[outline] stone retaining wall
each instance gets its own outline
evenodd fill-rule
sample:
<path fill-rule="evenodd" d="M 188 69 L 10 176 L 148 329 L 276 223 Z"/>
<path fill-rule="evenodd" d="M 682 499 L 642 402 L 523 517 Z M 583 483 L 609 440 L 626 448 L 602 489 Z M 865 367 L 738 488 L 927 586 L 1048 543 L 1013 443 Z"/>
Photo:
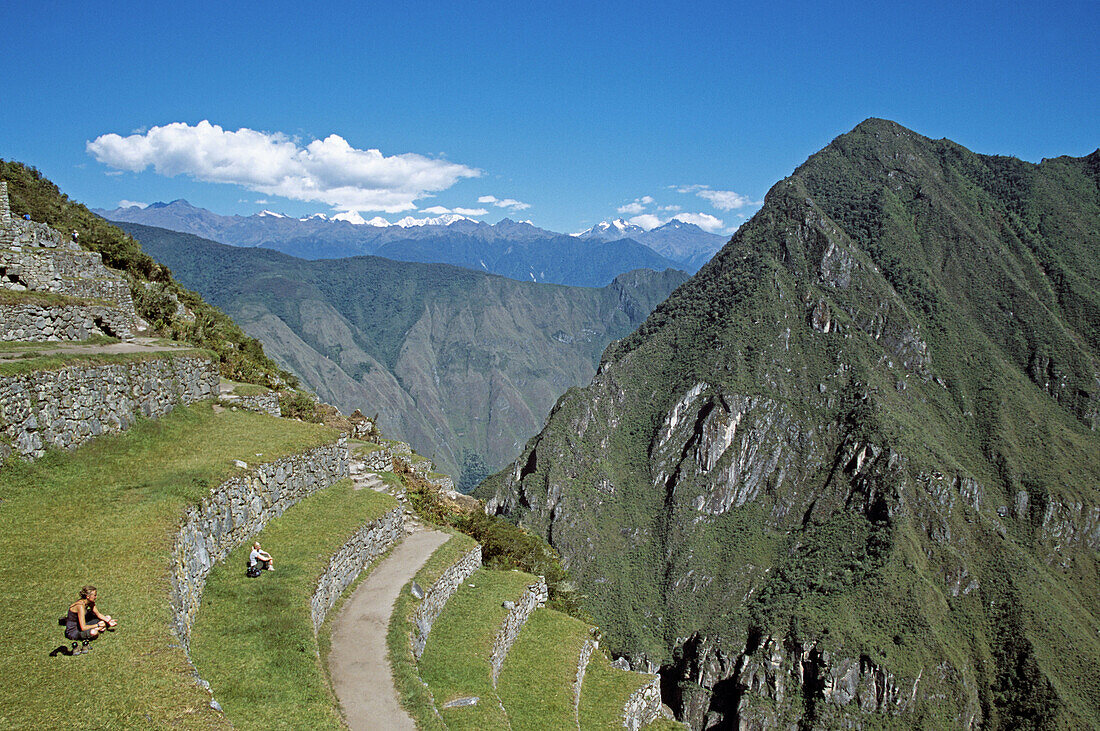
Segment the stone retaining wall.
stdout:
<path fill-rule="evenodd" d="M 345 437 L 304 453 L 252 467 L 248 472 L 225 481 L 198 504 L 190 507 L 183 518 L 172 550 L 171 569 L 171 605 L 174 627 L 185 648 L 189 648 L 189 637 L 208 574 L 214 564 L 224 559 L 232 549 L 259 533 L 267 523 L 303 498 L 348 476 L 348 453 Z M 239 567 L 243 575 L 245 566 Z"/>
<path fill-rule="evenodd" d="M 494 688 L 508 652 L 514 643 L 532 611 L 544 605 L 548 598 L 548 590 L 544 577 L 539 577 L 538 581 L 527 586 L 520 598 L 506 616 L 496 637 L 493 642 L 490 658 L 492 684 Z"/>
<path fill-rule="evenodd" d="M 623 725 L 632 731 L 636 731 L 657 718 L 660 713 L 661 701 L 660 678 L 655 675 L 650 682 L 635 691 L 626 702 L 623 709 Z"/>
<path fill-rule="evenodd" d="M 158 417 L 167 414 L 179 403 L 187 404 L 215 397 L 218 393 L 219 375 L 215 364 L 205 356 L 165 354 L 161 357 L 109 365 L 76 365 L 54 370 L 42 370 L 0 378 L 0 425 L 14 452 L 28 459 L 42 457 L 47 446 L 73 448 L 100 434 L 119 432 L 129 428 L 137 416 Z"/>
<path fill-rule="evenodd" d="M 240 396 L 238 399 L 239 406 L 244 409 L 268 414 L 277 417 L 281 417 L 281 409 L 279 403 L 278 395 L 274 392 L 267 392 L 267 393 L 251 396 Z"/>
<path fill-rule="evenodd" d="M 24 250 L 16 249 L 0 249 L 0 286 L 17 291 L 43 291 L 60 293 L 75 297 L 104 300 L 116 304 L 125 311 L 133 313 L 133 302 L 129 285 L 121 274 L 107 268 L 103 263 L 99 253 L 80 250 L 75 251 L 58 249 L 42 250 Z"/>
<path fill-rule="evenodd" d="M 598 646 L 598 642 L 593 639 L 587 639 L 584 644 L 579 654 L 574 686 L 574 714 L 579 730 L 579 707 L 584 678 L 586 673 L 587 666 L 591 658 L 592 653 Z"/>
<path fill-rule="evenodd" d="M 321 577 L 311 600 L 311 618 L 315 634 L 339 596 L 359 575 L 363 570 L 396 543 L 404 534 L 404 521 L 402 508 L 395 508 L 385 515 L 363 525 L 351 539 L 330 558 L 329 566 Z"/>
<path fill-rule="evenodd" d="M 0 305 L 0 341 L 27 341 L 36 342 L 59 341 L 83 341 L 94 335 L 109 335 L 125 339 L 132 338 L 133 319 L 125 312 L 113 307 L 94 305 L 42 305 L 31 303 Z"/>
<path fill-rule="evenodd" d="M 423 652 L 434 621 L 438 618 L 448 600 L 473 572 L 482 566 L 482 547 L 477 546 L 458 559 L 452 566 L 448 568 L 432 586 L 427 589 L 413 616 L 415 628 L 411 638 L 411 646 L 414 657 L 418 662 Z"/>
<path fill-rule="evenodd" d="M 0 222 L 0 228 L 4 229 L 4 235 L 0 236 L 0 244 L 6 247 L 27 248 L 46 248 L 60 250 L 81 251 L 79 245 L 63 235 L 57 230 L 46 224 L 34 221 L 28 221 L 20 218 L 12 217 L 6 227 Z M 6 195 L 1 197 L 6 204 Z"/>

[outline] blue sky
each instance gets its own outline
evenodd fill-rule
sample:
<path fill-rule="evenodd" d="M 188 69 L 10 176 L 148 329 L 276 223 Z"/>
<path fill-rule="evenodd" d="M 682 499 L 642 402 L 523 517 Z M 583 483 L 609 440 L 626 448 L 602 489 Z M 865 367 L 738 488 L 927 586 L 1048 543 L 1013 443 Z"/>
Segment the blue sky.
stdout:
<path fill-rule="evenodd" d="M 1026 3 L 723 3 L 513 2 L 308 4 L 304 3 L 16 3 L 0 9 L 6 32 L 0 107 L 0 157 L 34 164 L 75 199 L 96 207 L 181 198 L 220 213 L 253 213 L 265 208 L 297 215 L 357 210 L 364 218 L 414 216 L 441 210 L 488 211 L 477 218 L 494 222 L 505 215 L 559 231 L 578 231 L 606 218 L 642 216 L 647 226 L 680 213 L 725 233 L 755 211 L 768 188 L 828 142 L 870 116 L 890 118 L 931 138 L 948 137 L 976 151 L 1028 159 L 1091 153 L 1100 142 L 1100 2 Z"/>

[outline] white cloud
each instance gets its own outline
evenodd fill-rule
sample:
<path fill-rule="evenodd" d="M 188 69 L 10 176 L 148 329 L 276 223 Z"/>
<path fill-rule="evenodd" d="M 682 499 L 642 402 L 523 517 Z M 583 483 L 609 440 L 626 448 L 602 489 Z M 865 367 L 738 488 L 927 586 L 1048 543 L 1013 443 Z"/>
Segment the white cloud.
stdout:
<path fill-rule="evenodd" d="M 270 201 L 267 199 L 257 199 L 253 202 L 256 204 L 264 205 L 269 204 Z"/>
<path fill-rule="evenodd" d="M 671 212 L 677 211 L 681 211 L 682 207 L 678 205 L 672 204 L 673 205 L 660 206 L 657 210 Z"/>
<path fill-rule="evenodd" d="M 676 185 L 668 187 L 682 194 L 694 194 L 701 198 L 708 200 L 716 209 L 729 211 L 747 206 L 761 205 L 763 201 L 754 201 L 748 196 L 733 191 L 723 190 L 713 190 L 707 185 L 696 184 L 692 185 Z"/>
<path fill-rule="evenodd" d="M 230 132 L 205 120 L 194 126 L 180 122 L 150 128 L 147 132 L 122 137 L 114 133 L 102 135 L 86 144 L 87 151 L 98 161 L 120 170 L 139 172 L 151 166 L 156 173 L 169 177 L 184 173 L 201 181 L 234 184 L 261 193 L 305 201 L 322 201 L 341 211 L 377 210 L 393 213 L 416 208 L 415 201 L 431 193 L 449 188 L 462 178 L 480 177 L 481 171 L 459 164 L 409 153 L 385 157 L 378 149 L 357 149 L 336 134 L 303 145 L 281 133 L 267 133 L 245 128 Z"/>
<path fill-rule="evenodd" d="M 721 219 L 706 213 L 679 213 L 672 217 L 672 220 L 678 220 L 682 222 L 694 224 L 707 231 L 713 233 L 722 229 L 725 224 Z"/>
<path fill-rule="evenodd" d="M 654 198 L 648 195 L 646 195 L 636 199 L 632 202 L 619 207 L 616 212 L 626 215 L 642 213 L 648 205 L 654 203 Z"/>
<path fill-rule="evenodd" d="M 629 223 L 639 226 L 647 231 L 661 225 L 666 222 L 654 214 L 641 214 L 628 219 Z"/>
<path fill-rule="evenodd" d="M 125 208 L 136 207 L 140 209 L 144 209 L 149 205 L 148 203 L 132 201 L 123 199 L 119 201 L 118 206 L 120 208 Z"/>
<path fill-rule="evenodd" d="M 419 212 L 435 215 L 440 215 L 452 213 L 464 216 L 482 216 L 487 214 L 489 210 L 482 208 L 466 208 L 462 207 L 448 208 L 437 205 L 423 209 Z"/>
<path fill-rule="evenodd" d="M 750 197 L 731 191 L 715 190 L 703 189 L 696 192 L 696 196 L 710 201 L 715 208 L 727 211 L 737 209 L 751 205 L 759 205 L 761 201 L 753 201 Z"/>
<path fill-rule="evenodd" d="M 524 210 L 530 208 L 530 204 L 525 203 L 511 198 L 499 199 L 491 195 L 483 195 L 478 198 L 478 203 L 489 204 L 502 208 L 509 208 L 514 211 Z"/>

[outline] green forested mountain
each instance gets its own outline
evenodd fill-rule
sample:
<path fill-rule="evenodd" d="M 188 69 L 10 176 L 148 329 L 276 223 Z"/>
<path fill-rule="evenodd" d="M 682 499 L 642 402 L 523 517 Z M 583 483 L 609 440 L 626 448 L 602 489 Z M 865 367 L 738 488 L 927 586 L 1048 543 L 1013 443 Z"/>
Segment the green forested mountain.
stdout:
<path fill-rule="evenodd" d="M 611 340 L 627 335 L 687 276 L 679 271 L 625 273 L 605 288 L 584 288 L 528 283 L 450 266 L 393 261 L 371 256 L 309 261 L 265 249 L 230 247 L 189 235 L 127 222 L 122 224 L 154 258 L 170 267 L 179 280 L 202 293 L 263 342 L 266 351 L 324 399 L 348 413 L 357 408 L 379 416 L 382 430 L 405 440 L 469 486 L 516 455 L 526 440 L 540 429 L 550 408 L 567 388 L 587 382 L 594 373 L 600 354 Z"/>
<path fill-rule="evenodd" d="M 664 699 L 695 728 L 870 727 L 1100 727 L 1100 232 L 1100 154 L 1032 163 L 975 154 L 952 142 L 928 139 L 891 122 L 870 119 L 828 145 L 770 191 L 763 207 L 707 266 L 663 303 L 633 335 L 610 346 L 590 387 L 569 390 L 515 464 L 482 486 L 492 508 L 541 533 L 564 555 L 616 649 L 639 663 L 663 664 Z"/>

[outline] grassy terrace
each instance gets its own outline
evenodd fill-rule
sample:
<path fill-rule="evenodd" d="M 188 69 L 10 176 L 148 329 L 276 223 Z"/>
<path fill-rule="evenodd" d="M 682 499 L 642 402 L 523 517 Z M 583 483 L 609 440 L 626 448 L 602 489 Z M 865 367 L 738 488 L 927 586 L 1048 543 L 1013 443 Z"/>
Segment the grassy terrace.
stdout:
<path fill-rule="evenodd" d="M 398 505 L 393 497 L 370 490 L 354 490 L 350 480 L 346 480 L 303 500 L 268 525 L 257 538 L 274 558 L 276 571 L 263 573 L 259 579 L 246 578 L 244 568 L 251 544 L 237 548 L 210 573 L 192 637 L 192 657 L 202 677 L 210 682 L 216 698 L 234 725 L 240 728 L 342 728 L 342 721 L 322 667 L 310 617 L 310 599 L 331 556 L 366 522 L 378 518 Z"/>
<path fill-rule="evenodd" d="M 592 653 L 582 686 L 579 712 L 582 729 L 611 729 L 622 728 L 622 709 L 632 693 L 650 681 L 652 676 L 627 671 L 612 667 L 606 656 L 600 650 Z M 646 728 L 653 728 L 655 724 L 651 724 Z"/>
<path fill-rule="evenodd" d="M 179 349 L 171 351 L 156 351 L 141 353 L 117 353 L 73 352 L 57 353 L 7 360 L 0 360 L 0 378 L 45 370 L 57 370 L 72 366 L 87 366 L 123 364 L 145 360 L 168 359 L 184 356 L 204 356 L 217 362 L 217 358 L 212 352 L 201 349 Z M 48 350 L 51 346 L 64 345 L 64 343 L 35 343 L 37 351 Z"/>
<path fill-rule="evenodd" d="M 268 393 L 271 389 L 259 385 L 239 382 L 224 378 L 221 378 L 221 385 L 225 386 L 227 385 L 231 387 L 233 393 L 242 397 L 262 395 Z"/>
<path fill-rule="evenodd" d="M 121 342 L 119 338 L 102 335 L 94 335 L 83 341 L 48 341 L 44 342 L 10 341 L 0 342 L 0 355 L 17 355 L 22 356 L 26 354 L 58 347 L 89 346 L 109 345 Z"/>
<path fill-rule="evenodd" d="M 31 464 L 14 460 L 0 469 L 0 585 L 5 587 L 6 602 L 0 617 L 0 634 L 5 640 L 0 659 L 0 725 L 5 728 L 114 727 L 156 727 L 219 728 L 227 725 L 224 717 L 212 711 L 170 629 L 168 555 L 182 511 L 236 471 L 234 459 L 255 463 L 306 450 L 334 440 L 336 434 L 326 428 L 239 411 L 216 414 L 208 403 L 176 410 L 162 419 L 141 421 L 125 434 L 100 438 L 71 453 L 53 452 Z M 87 582 L 98 586 L 100 608 L 119 619 L 120 630 L 94 642 L 88 656 L 48 656 L 64 639 L 57 621 Z"/>
<path fill-rule="evenodd" d="M 15 291 L 0 287 L 0 305 L 15 305 L 28 304 L 46 307 L 71 305 L 72 306 L 89 306 L 94 305 L 117 306 L 117 303 L 109 302 L 105 300 L 70 296 L 54 292 L 29 290 L 25 291 Z"/>
<path fill-rule="evenodd" d="M 540 608 L 533 612 L 507 656 L 498 681 L 498 694 L 506 710 L 512 728 L 518 731 L 539 731 L 551 727 L 563 727 L 574 724 L 574 685 L 580 653 L 585 641 L 590 637 L 589 626 L 579 620 L 549 609 Z"/>
<path fill-rule="evenodd" d="M 422 682 L 411 650 L 410 635 L 414 631 L 413 615 L 420 602 L 414 598 L 406 584 L 395 603 L 387 634 L 388 654 L 393 674 L 395 687 L 402 705 L 416 722 L 420 729 L 435 730 L 444 728 L 435 713 L 432 698 Z M 438 548 L 412 579 L 426 590 L 437 581 L 448 568 L 478 544 L 474 539 L 461 533 L 453 532 L 451 539 Z"/>
<path fill-rule="evenodd" d="M 489 660 L 493 641 L 507 612 L 502 606 L 503 601 L 516 601 L 526 586 L 537 580 L 533 575 L 515 571 L 502 572 L 478 569 L 449 601 L 434 625 L 419 664 L 420 674 L 431 690 L 444 721 L 449 729 L 477 729 L 508 728 L 508 721 L 491 682 Z M 441 708 L 447 701 L 475 695 L 481 699 L 476 705 L 446 709 Z"/>

